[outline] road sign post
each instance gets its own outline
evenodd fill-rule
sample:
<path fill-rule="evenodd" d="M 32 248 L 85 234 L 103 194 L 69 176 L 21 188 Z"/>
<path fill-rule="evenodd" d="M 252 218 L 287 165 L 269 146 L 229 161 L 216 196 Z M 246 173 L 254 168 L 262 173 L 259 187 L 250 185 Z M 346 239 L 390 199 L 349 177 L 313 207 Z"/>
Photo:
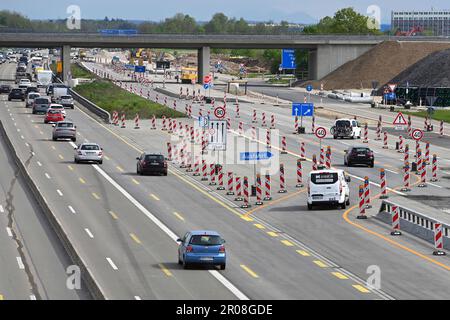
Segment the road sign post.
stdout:
<path fill-rule="evenodd" d="M 314 107 L 313 103 L 292 103 L 292 116 L 296 116 L 296 117 L 300 116 L 300 127 L 298 133 L 305 133 L 305 129 L 303 126 L 303 118 L 304 116 L 308 117 L 312 117 L 314 114 Z"/>
<path fill-rule="evenodd" d="M 326 128 L 322 127 L 317 127 L 316 131 L 315 129 L 315 134 L 318 139 L 319 137 L 319 150 L 322 150 L 322 140 L 326 135 L 327 133 Z"/>

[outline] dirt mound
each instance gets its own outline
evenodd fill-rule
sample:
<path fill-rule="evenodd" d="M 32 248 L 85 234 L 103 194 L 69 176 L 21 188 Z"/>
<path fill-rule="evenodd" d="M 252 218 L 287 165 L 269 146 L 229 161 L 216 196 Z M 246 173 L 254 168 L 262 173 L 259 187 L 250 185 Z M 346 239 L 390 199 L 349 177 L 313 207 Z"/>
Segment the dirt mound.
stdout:
<path fill-rule="evenodd" d="M 381 85 L 386 83 L 417 62 L 432 53 L 450 48 L 450 43 L 428 42 L 409 42 L 387 41 L 379 44 L 359 57 L 343 65 L 319 81 L 311 81 L 300 84 L 303 86 L 310 83 L 316 88 L 320 87 L 320 83 L 323 82 L 325 90 L 339 89 L 372 89 L 372 81 L 377 81 Z"/>
<path fill-rule="evenodd" d="M 410 86 L 439 87 L 450 87 L 450 49 L 434 52 L 411 66 L 392 79 L 389 83 L 395 83 L 401 86 L 405 85 L 408 81 Z"/>

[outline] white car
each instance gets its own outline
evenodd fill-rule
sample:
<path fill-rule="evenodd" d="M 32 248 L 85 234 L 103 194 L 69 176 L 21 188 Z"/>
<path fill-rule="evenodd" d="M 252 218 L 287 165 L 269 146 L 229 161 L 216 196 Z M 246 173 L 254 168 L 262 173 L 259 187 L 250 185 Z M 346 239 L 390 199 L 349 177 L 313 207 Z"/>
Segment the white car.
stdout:
<path fill-rule="evenodd" d="M 19 82 L 19 87 L 20 85 L 24 86 L 28 86 L 27 87 L 31 86 L 31 83 L 29 79 L 21 79 Z"/>
<path fill-rule="evenodd" d="M 26 107 L 32 106 L 34 102 L 34 99 L 38 97 L 40 97 L 40 93 L 35 92 L 31 92 L 29 93 L 28 94 L 26 100 Z"/>
<path fill-rule="evenodd" d="M 350 203 L 349 189 L 348 182 L 350 182 L 350 177 L 345 174 L 343 170 L 338 169 L 334 170 L 324 169 L 326 170 L 317 170 L 309 172 L 308 181 L 308 186 L 307 205 L 309 210 L 313 209 L 313 205 L 328 204 L 336 205 L 343 209 L 345 209 Z"/>
<path fill-rule="evenodd" d="M 343 138 L 360 139 L 361 137 L 361 128 L 357 120 L 353 119 L 349 119 L 344 118 L 340 119 L 336 119 L 334 125 L 331 129 L 330 131 L 334 138 L 334 139 Z"/>
<path fill-rule="evenodd" d="M 75 163 L 86 162 L 97 162 L 98 164 L 102 164 L 103 160 L 103 150 L 98 144 L 94 143 L 83 143 L 78 145 L 78 146 L 73 149 L 75 150 L 74 161 Z"/>
<path fill-rule="evenodd" d="M 66 111 L 63 105 L 59 104 L 51 103 L 48 109 L 49 110 L 51 109 L 56 110 L 60 110 L 64 117 L 66 117 Z"/>

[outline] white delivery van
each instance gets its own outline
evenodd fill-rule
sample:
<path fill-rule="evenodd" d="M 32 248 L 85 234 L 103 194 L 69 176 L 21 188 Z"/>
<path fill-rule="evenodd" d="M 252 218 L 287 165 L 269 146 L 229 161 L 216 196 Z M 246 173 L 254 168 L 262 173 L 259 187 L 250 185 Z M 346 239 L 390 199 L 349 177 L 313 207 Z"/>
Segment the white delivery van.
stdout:
<path fill-rule="evenodd" d="M 345 174 L 343 170 L 327 170 L 317 170 L 309 172 L 308 181 L 308 188 L 307 205 L 309 210 L 313 209 L 313 205 L 328 204 L 336 205 L 343 209 L 345 209 L 350 203 L 348 182 L 350 182 L 350 177 Z"/>
<path fill-rule="evenodd" d="M 37 72 L 37 86 L 40 87 L 46 87 L 53 82 L 52 81 L 53 74 L 51 70 L 41 70 Z"/>

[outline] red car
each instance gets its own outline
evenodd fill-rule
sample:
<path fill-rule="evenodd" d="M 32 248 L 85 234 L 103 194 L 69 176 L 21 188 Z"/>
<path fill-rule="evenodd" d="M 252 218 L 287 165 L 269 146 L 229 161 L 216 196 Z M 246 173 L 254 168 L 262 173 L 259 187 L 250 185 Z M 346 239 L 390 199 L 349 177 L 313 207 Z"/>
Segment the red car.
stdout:
<path fill-rule="evenodd" d="M 62 121 L 64 120 L 64 116 L 60 110 L 48 110 L 44 119 L 44 123 L 53 123 L 57 122 Z"/>

